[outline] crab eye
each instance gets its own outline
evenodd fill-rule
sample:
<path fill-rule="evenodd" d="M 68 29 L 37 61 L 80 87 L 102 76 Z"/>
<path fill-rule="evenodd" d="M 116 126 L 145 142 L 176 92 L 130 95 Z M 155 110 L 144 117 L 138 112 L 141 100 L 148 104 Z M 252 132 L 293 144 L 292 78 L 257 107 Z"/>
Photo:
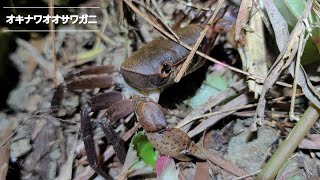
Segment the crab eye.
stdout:
<path fill-rule="evenodd" d="M 167 63 L 163 63 L 161 69 L 160 68 L 161 75 L 165 77 L 169 75 L 171 72 L 171 68 L 172 68 L 171 64 Z"/>

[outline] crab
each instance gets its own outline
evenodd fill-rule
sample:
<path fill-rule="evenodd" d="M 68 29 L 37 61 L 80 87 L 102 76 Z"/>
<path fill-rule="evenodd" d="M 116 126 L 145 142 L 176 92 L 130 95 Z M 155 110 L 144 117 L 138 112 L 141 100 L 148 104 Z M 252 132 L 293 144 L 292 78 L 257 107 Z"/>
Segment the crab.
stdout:
<path fill-rule="evenodd" d="M 162 154 L 170 156 L 183 161 L 191 160 L 186 154 L 197 156 L 201 154 L 188 135 L 179 129 L 168 127 L 163 109 L 157 102 L 161 91 L 174 83 L 174 79 L 190 51 L 178 43 L 165 39 L 156 39 L 146 44 L 133 54 L 121 65 L 120 72 L 124 80 L 136 93 L 133 95 L 125 95 L 121 92 L 117 91 L 112 91 L 98 94 L 89 99 L 81 108 L 81 124 L 84 144 L 89 164 L 97 173 L 107 179 L 112 179 L 101 167 L 97 160 L 97 154 L 95 150 L 93 135 L 93 128 L 91 120 L 90 113 L 100 111 L 105 109 L 106 113 L 99 122 L 108 140 L 114 147 L 121 164 L 125 161 L 126 152 L 120 141 L 115 137 L 115 133 L 110 124 L 135 112 L 137 118 L 154 148 Z M 96 66 L 78 70 L 71 73 L 66 77 L 66 83 L 60 85 L 54 95 L 52 101 L 52 107 L 60 106 L 64 90 L 72 91 L 81 89 L 108 88 L 117 82 L 111 75 L 115 70 L 111 64 L 106 66 Z M 179 41 L 183 42 L 189 46 L 193 46 L 203 30 L 203 25 L 195 24 L 190 24 L 185 27 L 177 29 L 175 32 L 179 37 Z M 200 45 L 199 50 L 206 53 L 210 52 L 213 43 L 216 36 L 207 36 L 206 40 Z M 197 57 L 189 67 L 186 74 L 190 73 L 203 65 L 205 60 Z"/>

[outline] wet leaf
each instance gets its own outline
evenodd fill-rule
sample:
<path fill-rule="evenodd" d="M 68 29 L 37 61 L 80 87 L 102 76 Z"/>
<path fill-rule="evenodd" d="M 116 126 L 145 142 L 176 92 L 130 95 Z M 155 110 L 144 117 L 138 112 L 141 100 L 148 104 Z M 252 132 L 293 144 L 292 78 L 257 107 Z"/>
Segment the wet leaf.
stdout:
<path fill-rule="evenodd" d="M 175 164 L 173 158 L 172 158 L 168 156 L 159 156 L 159 157 L 156 162 L 156 171 L 158 180 L 174 180 L 178 179 L 178 175 L 179 171 L 176 169 Z"/>

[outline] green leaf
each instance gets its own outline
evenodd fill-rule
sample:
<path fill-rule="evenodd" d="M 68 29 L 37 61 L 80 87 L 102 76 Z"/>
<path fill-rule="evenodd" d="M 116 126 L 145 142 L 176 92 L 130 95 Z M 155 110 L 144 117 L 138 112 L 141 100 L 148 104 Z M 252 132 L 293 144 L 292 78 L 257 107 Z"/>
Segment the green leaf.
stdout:
<path fill-rule="evenodd" d="M 218 90 L 218 91 L 222 91 L 228 87 L 228 83 L 224 77 L 223 78 L 221 74 L 215 74 L 211 73 L 206 76 L 206 81 L 208 85 Z"/>
<path fill-rule="evenodd" d="M 300 64 L 305 65 L 320 61 L 320 29 L 319 24 L 320 20 L 319 13 L 320 15 L 319 9 L 319 5 L 320 4 L 315 1 L 312 9 L 310 14 L 308 18 L 308 22 L 310 25 L 311 31 L 311 35 L 306 44 L 302 58 L 302 63 Z M 286 21 L 291 31 L 303 13 L 305 6 L 305 1 L 301 0 L 274 0 L 274 2 L 277 7 L 279 11 Z"/>
<path fill-rule="evenodd" d="M 212 97 L 216 95 L 220 92 L 224 90 L 228 87 L 228 81 L 219 73 L 209 73 L 206 75 L 206 79 L 205 81 L 201 86 L 193 97 L 183 102 L 186 104 L 187 104 L 193 108 L 195 108 L 202 104 Z"/>
<path fill-rule="evenodd" d="M 155 168 L 156 160 L 158 155 L 156 151 L 154 149 L 152 145 L 148 140 L 146 136 L 145 136 L 143 132 L 139 132 L 133 137 L 132 142 L 133 145 L 135 150 L 137 151 L 138 157 L 142 160 L 148 165 L 153 166 L 151 167 Z"/>
<path fill-rule="evenodd" d="M 294 27 L 297 22 L 299 18 L 303 13 L 305 5 L 305 2 L 301 0 L 274 0 L 274 2 L 278 9 L 281 14 L 284 18 L 288 24 L 289 26 Z"/>

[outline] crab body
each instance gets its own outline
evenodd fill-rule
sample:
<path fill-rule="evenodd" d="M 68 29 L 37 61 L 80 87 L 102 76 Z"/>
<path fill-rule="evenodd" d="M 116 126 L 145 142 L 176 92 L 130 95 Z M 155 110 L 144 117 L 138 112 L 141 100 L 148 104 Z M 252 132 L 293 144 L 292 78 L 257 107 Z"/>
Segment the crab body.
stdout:
<path fill-rule="evenodd" d="M 181 45 L 173 41 L 165 39 L 157 39 L 148 43 L 142 47 L 137 51 L 130 56 L 122 65 L 120 70 L 122 75 L 127 83 L 131 86 L 138 89 L 143 90 L 147 90 L 162 89 L 172 84 L 175 74 L 186 58 L 190 51 Z M 175 33 L 179 36 L 179 40 L 190 46 L 195 44 L 203 29 L 200 25 L 195 24 L 191 24 L 183 28 L 178 29 Z M 198 62 L 193 64 L 190 69 L 195 69 L 200 67 L 203 64 Z"/>

